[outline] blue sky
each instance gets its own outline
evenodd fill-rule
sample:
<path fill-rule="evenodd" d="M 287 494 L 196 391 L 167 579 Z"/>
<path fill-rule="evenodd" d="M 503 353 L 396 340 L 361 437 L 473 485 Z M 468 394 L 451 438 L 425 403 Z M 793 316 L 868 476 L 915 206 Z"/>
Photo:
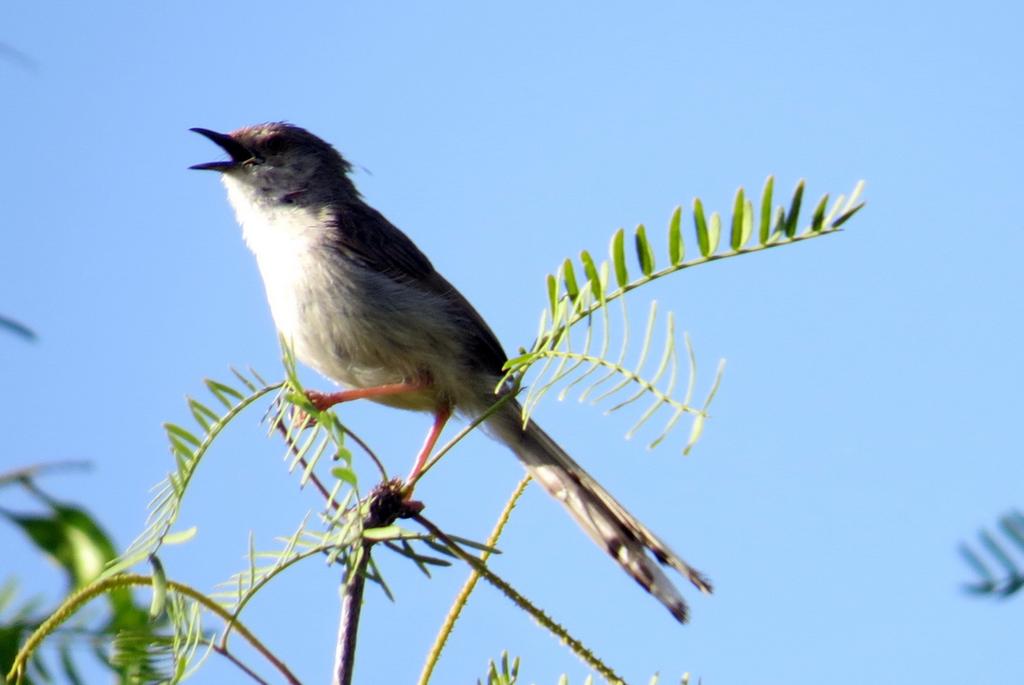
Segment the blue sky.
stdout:
<path fill-rule="evenodd" d="M 47 478 L 49 490 L 89 507 L 125 546 L 143 526 L 148 490 L 172 465 L 160 423 L 187 420 L 184 395 L 200 395 L 204 377 L 226 378 L 231 364 L 279 377 L 278 346 L 258 275 L 215 177 L 186 170 L 217 155 L 189 126 L 223 129 L 284 118 L 331 140 L 359 169 L 355 179 L 367 199 L 407 232 L 486 317 L 509 351 L 530 342 L 544 299 L 543 276 L 583 248 L 602 253 L 614 229 L 644 223 L 659 240 L 673 207 L 700 195 L 710 208 L 726 209 L 738 184 L 757 191 L 770 172 L 783 192 L 805 177 L 811 194 L 846 192 L 866 178 L 868 208 L 840 235 L 694 269 L 637 294 L 635 312 L 655 296 L 693 338 L 704 381 L 723 357 L 728 368 L 703 438 L 690 457 L 620 439 L 630 422 L 572 402 L 544 404 L 538 416 L 549 431 L 641 518 L 717 583 L 713 598 L 692 597 L 693 621 L 683 628 L 617 569 L 544 494 L 530 491 L 514 517 L 495 568 L 562 621 L 633 683 L 690 672 L 707 683 L 1021 682 L 1020 606 L 970 599 L 958 587 L 969 576 L 954 547 L 1024 498 L 1016 426 L 1020 417 L 1021 161 L 1020 10 L 1008 3 L 660 3 L 626 8 L 592 4 L 360 3 L 6 3 L 0 10 L 0 40 L 29 60 L 0 59 L 5 162 L 1 169 L 0 312 L 29 324 L 41 335 L 36 345 L 0 334 L 0 361 L 6 381 L 0 421 L 6 439 L 0 469 L 42 460 L 88 458 L 94 471 Z M 263 439 L 256 411 L 203 464 L 180 525 L 200 525 L 196 540 L 166 553 L 167 571 L 207 590 L 243 567 L 249 529 L 263 546 L 291 531 L 318 500 L 284 473 L 278 444 Z M 369 590 L 356 681 L 410 683 L 465 571 L 449 568 L 428 581 L 396 559 L 381 559 L 398 601 Z M 586 668 L 491 589 L 482 588 L 458 626 L 435 683 L 471 683 L 504 648 L 523 658 L 526 682 L 583 681 Z M 337 575 L 313 562 L 251 608 L 250 624 L 309 683 L 326 679 L 334 650 Z M 446 460 L 417 490 L 432 519 L 453 532 L 483 539 L 521 471 L 513 456 L 481 435 Z M 354 406 L 343 413 L 401 473 L 407 467 L 429 419 L 372 406 Z M 54 598 L 62 588 L 12 529 L 1 527 L 1 571 Z M 237 673 L 214 661 L 194 682 L 242 682 Z M 4 491 L 4 507 L 29 506 Z"/>

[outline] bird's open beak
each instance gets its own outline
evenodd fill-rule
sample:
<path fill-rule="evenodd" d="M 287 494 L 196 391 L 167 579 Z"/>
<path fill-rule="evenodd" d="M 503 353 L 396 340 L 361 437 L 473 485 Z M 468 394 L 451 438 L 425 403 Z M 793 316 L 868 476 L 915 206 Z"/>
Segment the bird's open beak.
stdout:
<path fill-rule="evenodd" d="M 229 135 L 202 128 L 191 128 L 190 130 L 200 134 L 214 142 L 230 155 L 231 160 L 209 162 L 192 165 L 189 169 L 204 170 L 226 171 L 236 168 L 242 164 L 256 159 L 256 155 Z"/>

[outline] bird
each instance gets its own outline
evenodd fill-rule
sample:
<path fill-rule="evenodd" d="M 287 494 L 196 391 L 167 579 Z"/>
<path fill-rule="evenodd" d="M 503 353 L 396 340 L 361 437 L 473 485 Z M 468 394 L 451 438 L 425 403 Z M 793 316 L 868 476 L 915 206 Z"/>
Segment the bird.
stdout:
<path fill-rule="evenodd" d="M 346 389 L 331 393 L 309 392 L 310 398 L 319 410 L 341 402 L 364 398 L 398 408 L 432 413 L 433 422 L 406 483 L 414 483 L 449 418 L 456 413 L 472 421 L 505 399 L 484 424 L 486 432 L 511 449 L 529 473 L 623 569 L 681 623 L 688 622 L 688 604 L 661 566 L 673 569 L 704 594 L 712 593 L 712 584 L 639 521 L 532 420 L 524 421 L 521 408 L 508 387 L 499 387 L 507 357 L 495 334 L 470 302 L 442 276 L 410 238 L 364 200 L 351 178 L 353 167 L 332 145 L 301 127 L 286 122 L 268 122 L 223 133 L 203 128 L 190 129 L 217 144 L 230 158 L 190 166 L 219 173 L 248 247 L 255 255 L 277 331 L 292 347 L 296 358 Z"/>

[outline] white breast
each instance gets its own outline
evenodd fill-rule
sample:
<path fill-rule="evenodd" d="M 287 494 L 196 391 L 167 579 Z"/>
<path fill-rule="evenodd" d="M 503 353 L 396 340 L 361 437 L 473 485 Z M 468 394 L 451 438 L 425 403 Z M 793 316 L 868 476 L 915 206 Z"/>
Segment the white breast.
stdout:
<path fill-rule="evenodd" d="M 347 260 L 326 242 L 329 216 L 321 216 L 317 210 L 262 202 L 249 187 L 225 174 L 224 180 L 247 244 L 257 258 L 275 324 L 285 339 L 292 345 L 297 358 L 333 380 L 358 388 L 430 378 L 434 387 L 420 396 L 396 397 L 392 403 L 410 408 L 434 409 L 439 395 L 454 399 L 462 385 L 460 361 L 463 356 L 457 322 L 450 317 L 443 296 L 401 282 Z"/>
<path fill-rule="evenodd" d="M 275 323 L 280 333 L 293 344 L 303 338 L 303 310 L 307 305 L 310 288 L 306 281 L 315 272 L 314 255 L 318 239 L 317 218 L 309 211 L 289 206 L 267 206 L 253 202 L 247 186 L 236 182 L 228 176 L 223 176 L 246 243 L 256 257 L 264 282 L 268 300 Z"/>

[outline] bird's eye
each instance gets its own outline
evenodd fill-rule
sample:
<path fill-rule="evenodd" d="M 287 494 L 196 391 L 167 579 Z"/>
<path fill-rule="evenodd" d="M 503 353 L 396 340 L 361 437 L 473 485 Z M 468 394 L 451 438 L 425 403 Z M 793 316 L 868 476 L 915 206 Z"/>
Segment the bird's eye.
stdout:
<path fill-rule="evenodd" d="M 264 141 L 264 148 L 268 154 L 277 154 L 283 152 L 287 146 L 287 141 L 281 136 L 273 136 Z"/>

